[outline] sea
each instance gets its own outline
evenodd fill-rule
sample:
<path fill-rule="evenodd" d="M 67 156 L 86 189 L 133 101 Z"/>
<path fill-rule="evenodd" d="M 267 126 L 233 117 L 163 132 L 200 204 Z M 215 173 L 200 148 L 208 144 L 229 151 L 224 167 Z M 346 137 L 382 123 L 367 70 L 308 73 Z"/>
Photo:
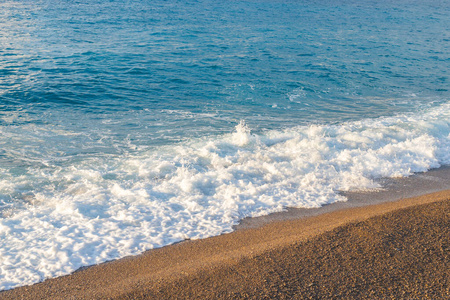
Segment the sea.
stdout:
<path fill-rule="evenodd" d="M 240 219 L 265 215 L 291 207 L 314 208 L 347 199 L 342 192 L 382 189 L 379 178 L 403 177 L 450 164 L 450 1 L 382 0 L 81 0 L 0 0 L 0 291 L 71 273 L 80 268 L 131 255 L 185 240 L 205 238 L 231 232 Z"/>

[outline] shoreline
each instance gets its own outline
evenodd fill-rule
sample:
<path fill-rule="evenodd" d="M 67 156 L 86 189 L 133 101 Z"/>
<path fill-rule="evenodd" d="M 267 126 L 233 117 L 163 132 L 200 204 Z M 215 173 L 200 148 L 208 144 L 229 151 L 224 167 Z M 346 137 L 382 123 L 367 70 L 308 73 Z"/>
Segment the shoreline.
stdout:
<path fill-rule="evenodd" d="M 441 190 L 450 184 L 450 167 L 446 166 L 429 172 L 416 174 L 407 178 L 388 180 L 385 191 L 347 193 L 348 201 L 324 206 L 318 209 L 289 209 L 288 211 L 250 219 L 244 219 L 234 232 L 201 240 L 186 241 L 145 252 L 137 256 L 128 257 L 81 269 L 69 275 L 55 278 L 33 285 L 0 292 L 1 297 L 7 299 L 61 299 L 71 297 L 75 299 L 102 298 L 127 298 L 124 296 L 152 290 L 157 291 L 168 284 L 199 277 L 200 273 L 220 271 L 240 264 L 241 260 L 251 260 L 258 256 L 318 237 L 337 228 L 403 209 L 440 202 L 447 203 L 450 198 L 450 189 Z"/>
<path fill-rule="evenodd" d="M 233 227 L 234 231 L 249 228 L 256 228 L 274 222 L 312 217 L 339 210 L 373 205 L 396 201 L 402 199 L 415 197 L 450 189 L 450 166 L 445 165 L 435 169 L 420 173 L 416 173 L 408 177 L 394 178 L 382 178 L 375 181 L 381 185 L 381 189 L 363 191 L 341 192 L 348 200 L 345 202 L 337 202 L 324 205 L 318 208 L 288 208 L 284 211 L 258 217 L 250 217 L 242 219 L 239 224 Z"/>

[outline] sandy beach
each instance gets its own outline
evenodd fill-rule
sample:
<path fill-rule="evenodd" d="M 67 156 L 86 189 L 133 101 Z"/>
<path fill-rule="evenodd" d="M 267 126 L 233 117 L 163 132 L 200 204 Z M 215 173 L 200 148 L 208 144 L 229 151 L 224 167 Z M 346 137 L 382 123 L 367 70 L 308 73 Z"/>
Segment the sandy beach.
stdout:
<path fill-rule="evenodd" d="M 360 299 L 448 299 L 450 295 L 449 268 L 450 254 L 449 247 L 450 225 L 450 189 L 425 195 L 375 205 L 342 209 L 312 217 L 290 220 L 272 221 L 255 228 L 242 228 L 232 233 L 202 240 L 188 241 L 150 251 L 138 256 L 126 258 L 83 269 L 71 275 L 48 280 L 35 285 L 22 287 L 0 293 L 1 299 L 262 299 L 310 299 L 333 298 Z"/>

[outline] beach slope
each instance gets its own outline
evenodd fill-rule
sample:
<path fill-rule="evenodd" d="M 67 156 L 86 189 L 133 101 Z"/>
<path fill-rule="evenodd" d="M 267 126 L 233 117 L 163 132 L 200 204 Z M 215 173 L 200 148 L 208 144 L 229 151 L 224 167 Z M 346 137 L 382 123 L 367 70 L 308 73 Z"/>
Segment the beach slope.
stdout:
<path fill-rule="evenodd" d="M 450 266 L 450 190 L 422 196 L 369 206 L 346 209 L 304 219 L 273 222 L 258 228 L 242 229 L 235 232 L 203 240 L 189 241 L 150 251 L 143 254 L 87 268 L 68 276 L 47 280 L 41 283 L 0 293 L 0 299 L 228 299 L 252 298 L 257 299 L 311 299 L 330 298 L 363 299 L 448 299 L 450 295 L 450 280 L 448 270 Z"/>

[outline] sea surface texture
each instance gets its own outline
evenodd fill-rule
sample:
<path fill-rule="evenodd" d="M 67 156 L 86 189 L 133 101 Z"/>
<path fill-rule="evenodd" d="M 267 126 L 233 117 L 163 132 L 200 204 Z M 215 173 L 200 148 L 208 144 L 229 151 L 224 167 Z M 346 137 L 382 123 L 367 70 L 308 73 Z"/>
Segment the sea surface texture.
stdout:
<path fill-rule="evenodd" d="M 30 284 L 75 271 L 80 267 L 99 263 L 188 239 L 199 239 L 228 232 L 244 217 L 262 215 L 292 207 L 317 207 L 337 201 L 347 201 L 338 191 L 380 188 L 377 178 L 405 176 L 450 164 L 450 1 L 353 1 L 273 0 L 233 1 L 203 0 L 195 1 L 157 0 L 113 1 L 1 0 L 0 5 L 0 290 Z"/>

